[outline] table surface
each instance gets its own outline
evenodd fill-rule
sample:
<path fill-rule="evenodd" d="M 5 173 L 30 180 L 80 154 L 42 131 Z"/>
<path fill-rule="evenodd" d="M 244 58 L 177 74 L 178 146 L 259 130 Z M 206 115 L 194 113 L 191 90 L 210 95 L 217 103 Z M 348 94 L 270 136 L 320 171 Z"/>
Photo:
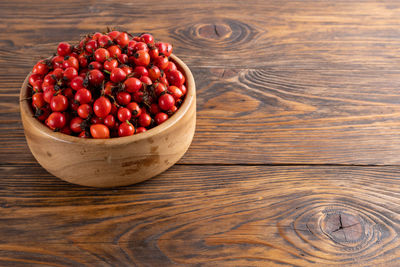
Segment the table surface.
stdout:
<path fill-rule="evenodd" d="M 27 1 L 0 1 L 0 266 L 21 266 L 43 265 L 60 266 L 188 266 L 198 264 L 208 266 L 319 266 L 323 265 L 366 266 L 399 266 L 400 259 L 400 1 L 326 1 L 174 1 Z M 105 30 L 108 25 L 135 33 L 152 32 L 158 39 L 174 43 L 174 53 L 184 60 L 193 72 L 197 84 L 198 110 L 196 135 L 188 152 L 177 164 L 161 175 L 137 185 L 113 189 L 94 189 L 68 184 L 47 173 L 33 158 L 26 143 L 19 113 L 18 93 L 24 78 L 38 59 L 53 52 L 59 41 L 75 41 L 84 33 Z"/>

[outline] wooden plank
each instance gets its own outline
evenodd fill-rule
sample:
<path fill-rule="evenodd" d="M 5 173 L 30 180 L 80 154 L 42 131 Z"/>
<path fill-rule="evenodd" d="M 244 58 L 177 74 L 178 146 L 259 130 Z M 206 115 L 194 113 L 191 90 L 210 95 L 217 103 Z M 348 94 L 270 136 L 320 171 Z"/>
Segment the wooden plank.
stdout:
<path fill-rule="evenodd" d="M 56 179 L 35 164 L 1 166 L 0 171 L 0 261 L 4 266 L 35 261 L 62 266 L 81 265 L 98 265 L 126 266 L 134 263 L 143 266 L 167 266 L 179 264 L 203 264 L 207 266 L 225 265 L 244 266 L 276 265 L 315 266 L 341 263 L 346 266 L 396 266 L 400 258 L 400 172 L 397 167 L 271 166 L 175 166 L 160 176 L 138 185 L 111 190 L 87 188 L 71 185 Z"/>
<path fill-rule="evenodd" d="M 226 69 L 192 68 L 197 84 L 198 110 L 196 135 L 191 147 L 180 163 L 185 164 L 248 164 L 295 164 L 302 163 L 325 164 L 399 164 L 400 136 L 400 91 L 399 71 L 358 70 L 353 71 L 333 70 L 279 70 L 266 68 L 260 69 Z M 18 101 L 19 87 L 26 74 L 21 70 L 13 77 L 0 76 L 0 125 L 0 163 L 35 162 L 26 145 L 19 116 Z"/>
<path fill-rule="evenodd" d="M 311 1 L 252 1 L 246 4 L 240 1 L 187 1 L 183 4 L 179 1 L 170 1 L 166 4 L 161 4 L 157 1 L 136 2 L 122 1 L 75 1 L 1 1 L 0 6 L 0 29 L 1 51 L 12 52 L 17 51 L 24 52 L 31 49 L 35 52 L 24 53 L 24 57 L 19 60 L 20 66 L 33 64 L 33 59 L 53 52 L 56 44 L 62 40 L 76 40 L 80 34 L 104 29 L 108 26 L 117 26 L 136 33 L 147 31 L 153 32 L 157 38 L 174 43 L 176 53 L 191 66 L 237 67 L 242 68 L 265 66 L 277 66 L 287 69 L 346 69 L 350 70 L 364 68 L 396 69 L 400 62 L 399 55 L 400 29 L 399 25 L 400 5 L 399 1 Z"/>

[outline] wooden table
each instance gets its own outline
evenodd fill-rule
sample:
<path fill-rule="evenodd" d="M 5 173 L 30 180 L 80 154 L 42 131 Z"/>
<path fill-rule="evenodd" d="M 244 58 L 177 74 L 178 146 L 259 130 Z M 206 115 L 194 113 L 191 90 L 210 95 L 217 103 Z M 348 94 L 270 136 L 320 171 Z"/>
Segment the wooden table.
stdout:
<path fill-rule="evenodd" d="M 0 266 L 50 265 L 55 266 L 198 266 L 272 266 L 276 265 L 313 266 L 337 265 L 348 266 L 400 266 L 400 5 L 399 1 L 242 1 L 197 2 L 123 1 L 3 1 L 0 6 Z M 175 53 L 189 65 L 195 77 L 198 93 L 198 119 L 196 135 L 190 149 L 179 163 L 158 177 L 137 185 L 109 190 L 86 188 L 65 183 L 49 174 L 36 162 L 27 147 L 19 115 L 18 100 L 19 88 L 36 60 L 53 52 L 58 42 L 66 40 L 76 41 L 82 33 L 104 30 L 108 25 L 133 32 L 151 32 L 159 39 L 173 43 Z"/>

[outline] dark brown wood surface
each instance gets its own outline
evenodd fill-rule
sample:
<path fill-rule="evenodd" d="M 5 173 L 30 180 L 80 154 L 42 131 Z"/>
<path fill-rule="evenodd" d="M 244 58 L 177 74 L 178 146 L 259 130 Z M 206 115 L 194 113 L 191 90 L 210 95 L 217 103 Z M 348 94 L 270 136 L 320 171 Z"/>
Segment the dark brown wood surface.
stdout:
<path fill-rule="evenodd" d="M 18 1 L 0 1 L 0 266 L 198 266 L 327 266 L 400 266 L 400 2 L 396 1 L 183 1 Z M 26 144 L 18 108 L 19 88 L 36 60 L 53 52 L 59 41 L 76 41 L 82 33 L 104 30 L 108 25 L 132 32 L 151 32 L 159 39 L 174 43 L 174 53 L 184 60 L 193 72 L 197 85 L 198 113 L 196 134 L 191 147 L 179 163 L 163 174 L 139 185 L 106 190 L 81 187 L 65 183 L 50 175 L 35 161 Z"/>

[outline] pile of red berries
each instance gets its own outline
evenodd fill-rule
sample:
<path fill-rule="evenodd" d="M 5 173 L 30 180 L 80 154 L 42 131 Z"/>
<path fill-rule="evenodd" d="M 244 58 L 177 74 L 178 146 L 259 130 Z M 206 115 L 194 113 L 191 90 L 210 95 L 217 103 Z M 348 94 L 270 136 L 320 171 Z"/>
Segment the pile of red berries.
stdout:
<path fill-rule="evenodd" d="M 134 36 L 126 32 L 114 31 L 102 34 L 98 32 L 85 36 L 75 47 L 65 42 L 59 43 L 56 54 L 51 58 L 39 61 L 34 67 L 29 79 L 29 84 L 32 90 L 32 107 L 36 118 L 43 122 L 52 130 L 79 137 L 106 138 L 128 136 L 143 132 L 162 123 L 175 113 L 182 103 L 187 90 L 185 86 L 185 77 L 169 57 L 173 51 L 170 43 L 156 42 L 150 33 Z"/>

